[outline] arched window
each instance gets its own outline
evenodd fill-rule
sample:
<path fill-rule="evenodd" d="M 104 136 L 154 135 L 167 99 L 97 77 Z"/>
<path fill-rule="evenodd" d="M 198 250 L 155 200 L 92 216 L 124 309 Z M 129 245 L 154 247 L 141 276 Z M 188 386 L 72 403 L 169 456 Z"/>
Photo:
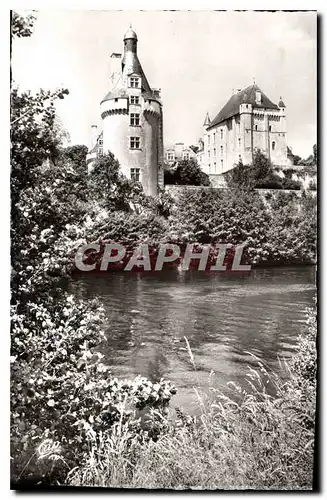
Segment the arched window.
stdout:
<path fill-rule="evenodd" d="M 273 141 L 272 144 L 272 150 L 275 150 L 275 141 Z"/>

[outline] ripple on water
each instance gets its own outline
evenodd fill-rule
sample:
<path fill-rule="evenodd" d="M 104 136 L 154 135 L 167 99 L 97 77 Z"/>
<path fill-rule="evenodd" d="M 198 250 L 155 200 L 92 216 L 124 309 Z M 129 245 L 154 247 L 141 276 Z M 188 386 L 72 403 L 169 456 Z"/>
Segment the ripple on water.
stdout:
<path fill-rule="evenodd" d="M 76 278 L 70 283 L 70 291 L 83 298 L 99 297 L 103 303 L 107 317 L 106 329 L 107 341 L 102 348 L 114 375 L 124 377 L 133 377 L 140 373 L 155 381 L 163 377 L 171 379 L 179 389 L 172 403 L 192 412 L 197 404 L 193 386 L 207 387 L 210 371 L 215 370 L 215 383 L 222 390 L 226 390 L 226 383 L 231 380 L 242 385 L 248 366 L 255 366 L 255 355 L 276 370 L 280 369 L 279 359 L 288 358 L 294 349 L 297 336 L 305 328 L 306 308 L 313 305 L 315 290 L 315 269 L 311 267 L 292 268 L 258 269 L 248 276 L 238 277 L 230 274 L 216 276 L 204 273 L 193 273 L 178 275 L 170 272 L 155 276 L 117 273 L 109 276 L 84 276 Z M 189 339 L 197 368 L 195 373 L 186 350 L 184 336 Z"/>

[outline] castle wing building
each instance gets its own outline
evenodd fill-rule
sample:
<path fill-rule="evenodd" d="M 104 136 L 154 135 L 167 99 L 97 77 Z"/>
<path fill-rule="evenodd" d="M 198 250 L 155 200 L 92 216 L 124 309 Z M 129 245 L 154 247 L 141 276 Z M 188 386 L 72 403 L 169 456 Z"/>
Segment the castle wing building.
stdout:
<path fill-rule="evenodd" d="M 212 121 L 207 113 L 204 123 L 203 147 L 197 152 L 198 160 L 203 170 L 211 176 L 220 175 L 235 167 L 240 161 L 244 164 L 248 164 L 252 162 L 255 150 L 262 150 L 274 165 L 282 167 L 290 165 L 287 156 L 286 125 L 286 107 L 282 99 L 276 104 L 255 84 L 244 89 L 237 89 Z"/>

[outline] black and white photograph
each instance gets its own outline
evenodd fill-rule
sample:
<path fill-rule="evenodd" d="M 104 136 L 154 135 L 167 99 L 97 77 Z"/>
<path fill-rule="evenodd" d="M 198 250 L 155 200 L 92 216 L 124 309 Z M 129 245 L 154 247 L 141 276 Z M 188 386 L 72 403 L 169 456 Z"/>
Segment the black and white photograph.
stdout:
<path fill-rule="evenodd" d="M 319 193 L 317 112 L 319 13 L 308 10 L 152 10 L 46 9 L 10 10 L 10 183 L 10 490 L 23 491 L 152 491 L 319 491 L 318 419 L 319 371 L 319 334 L 317 342 L 318 210 Z"/>

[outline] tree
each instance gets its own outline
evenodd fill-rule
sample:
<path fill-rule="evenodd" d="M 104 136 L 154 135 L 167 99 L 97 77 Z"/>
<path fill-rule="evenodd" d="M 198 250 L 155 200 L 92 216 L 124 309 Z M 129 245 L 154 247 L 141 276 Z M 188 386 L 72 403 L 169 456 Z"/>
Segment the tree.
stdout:
<path fill-rule="evenodd" d="M 147 201 L 148 197 L 144 194 L 143 188 L 141 183 L 127 178 L 121 172 L 119 163 L 112 153 L 107 154 L 99 157 L 95 160 L 93 168 L 89 175 L 88 181 L 90 197 L 97 200 L 103 207 L 110 211 L 120 210 L 125 211 L 140 211 L 142 205 L 147 205 Z"/>
<path fill-rule="evenodd" d="M 279 178 L 274 174 L 270 160 L 259 150 L 256 150 L 253 156 L 253 161 L 251 165 L 245 165 L 241 162 L 229 172 L 225 176 L 228 186 L 232 188 L 238 188 L 250 190 L 255 188 L 268 186 L 275 187 L 281 187 L 280 184 Z"/>
<path fill-rule="evenodd" d="M 210 186 L 210 181 L 208 175 L 203 172 L 195 159 L 191 158 L 192 159 L 178 161 L 177 165 L 174 169 L 165 171 L 165 184 L 189 185 L 198 186 Z"/>

